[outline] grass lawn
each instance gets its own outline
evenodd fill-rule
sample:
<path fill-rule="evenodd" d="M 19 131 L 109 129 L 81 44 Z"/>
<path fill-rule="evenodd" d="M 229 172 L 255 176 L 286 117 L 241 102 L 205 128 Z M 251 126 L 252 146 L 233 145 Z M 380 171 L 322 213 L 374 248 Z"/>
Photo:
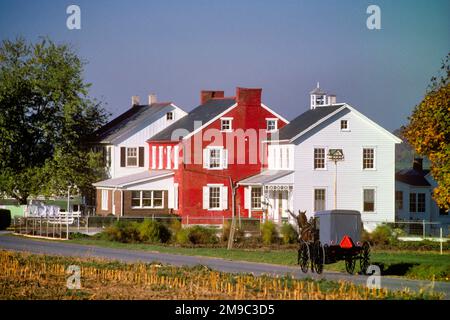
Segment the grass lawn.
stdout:
<path fill-rule="evenodd" d="M 151 244 L 128 244 L 103 240 L 89 239 L 74 239 L 69 242 L 88 245 L 95 245 L 104 247 L 142 250 L 176 254 L 223 258 L 223 259 L 247 261 L 294 266 L 297 264 L 297 254 L 295 250 L 234 249 L 229 251 L 225 248 L 191 248 Z M 400 251 L 380 251 L 374 250 L 371 255 L 371 262 L 381 266 L 383 275 L 398 276 L 402 276 L 413 279 L 418 279 L 446 281 L 450 281 L 450 254 L 441 255 L 436 252 Z M 345 272 L 345 267 L 343 262 L 339 262 L 331 265 L 325 265 L 325 270 L 341 271 Z M 359 270 L 358 264 L 355 271 Z"/>

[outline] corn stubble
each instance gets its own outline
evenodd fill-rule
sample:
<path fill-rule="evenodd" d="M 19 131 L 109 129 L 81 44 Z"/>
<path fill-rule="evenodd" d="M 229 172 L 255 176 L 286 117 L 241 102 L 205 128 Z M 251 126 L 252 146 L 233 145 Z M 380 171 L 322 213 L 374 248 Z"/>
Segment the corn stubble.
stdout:
<path fill-rule="evenodd" d="M 213 271 L 201 266 L 190 268 L 138 263 L 126 264 L 95 259 L 81 259 L 28 254 L 0 251 L 0 263 L 2 271 L 0 275 L 0 299 L 258 299 L 309 300 L 336 299 L 343 300 L 440 298 L 440 296 L 422 293 L 418 294 L 406 291 L 398 292 L 363 288 L 347 282 L 329 282 L 305 280 L 296 280 L 289 277 L 277 278 L 263 276 L 257 277 L 247 274 L 230 274 Z M 70 265 L 79 265 L 81 273 L 81 289 L 68 289 L 66 285 L 69 275 L 66 268 Z"/>

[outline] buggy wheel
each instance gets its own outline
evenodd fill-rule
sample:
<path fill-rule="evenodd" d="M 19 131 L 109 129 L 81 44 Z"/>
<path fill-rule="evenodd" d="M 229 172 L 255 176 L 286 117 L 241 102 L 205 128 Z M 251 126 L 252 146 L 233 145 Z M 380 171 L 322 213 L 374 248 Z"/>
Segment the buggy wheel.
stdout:
<path fill-rule="evenodd" d="M 314 255 L 313 253 L 314 261 L 313 268 L 317 274 L 321 274 L 323 272 L 323 268 L 325 261 L 325 252 L 324 248 L 321 244 L 319 240 L 314 243 L 314 249 L 313 247 Z"/>
<path fill-rule="evenodd" d="M 301 269 L 304 273 L 307 273 L 308 271 L 308 263 L 310 259 L 310 252 L 309 247 L 307 243 L 303 241 L 301 241 L 299 250 L 298 251 L 298 264 L 300 265 Z"/>
<path fill-rule="evenodd" d="M 345 264 L 346 270 L 349 274 L 353 274 L 355 269 L 356 261 L 353 257 L 349 257 L 345 259 Z"/>
<path fill-rule="evenodd" d="M 360 255 L 360 265 L 361 273 L 365 275 L 366 273 L 367 275 L 367 270 L 370 264 L 370 246 L 368 242 L 364 242 L 362 246 L 362 247 Z"/>

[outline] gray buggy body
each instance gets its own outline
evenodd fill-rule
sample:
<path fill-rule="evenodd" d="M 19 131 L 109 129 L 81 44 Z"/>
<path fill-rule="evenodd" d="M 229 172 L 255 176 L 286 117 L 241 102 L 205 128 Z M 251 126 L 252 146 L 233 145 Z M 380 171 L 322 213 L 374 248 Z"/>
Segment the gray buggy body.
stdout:
<path fill-rule="evenodd" d="M 355 244 L 361 242 L 361 234 L 362 228 L 361 215 L 359 211 L 351 210 L 328 210 L 316 212 L 314 216 L 316 219 L 316 228 L 319 229 L 319 238 L 321 243 L 328 246 L 339 245 L 344 236 L 349 236 Z"/>

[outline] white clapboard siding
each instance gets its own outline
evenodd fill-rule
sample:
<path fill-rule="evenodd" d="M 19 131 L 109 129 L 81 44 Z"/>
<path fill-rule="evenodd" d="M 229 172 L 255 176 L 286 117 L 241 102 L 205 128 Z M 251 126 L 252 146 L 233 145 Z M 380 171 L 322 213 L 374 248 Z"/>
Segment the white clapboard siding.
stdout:
<path fill-rule="evenodd" d="M 327 153 L 329 148 L 339 148 L 343 149 L 345 160 L 338 163 L 338 209 L 350 209 L 362 211 L 363 194 L 362 187 L 373 187 L 376 191 L 376 213 L 362 213 L 363 221 L 394 221 L 395 215 L 395 142 L 387 135 L 353 113 L 349 111 L 344 114 L 339 114 L 315 128 L 312 132 L 294 141 L 295 146 L 294 159 L 295 166 L 293 195 L 294 211 L 307 210 L 307 214 L 312 215 L 314 208 L 314 188 L 326 188 L 326 209 L 334 209 L 334 182 L 335 166 L 333 162 L 327 162 L 327 169 L 319 171 L 313 169 L 313 153 L 315 147 L 325 147 Z M 362 147 L 374 147 L 376 151 L 376 170 L 366 171 L 362 169 Z M 348 119 L 349 131 L 340 131 L 340 119 Z"/>

